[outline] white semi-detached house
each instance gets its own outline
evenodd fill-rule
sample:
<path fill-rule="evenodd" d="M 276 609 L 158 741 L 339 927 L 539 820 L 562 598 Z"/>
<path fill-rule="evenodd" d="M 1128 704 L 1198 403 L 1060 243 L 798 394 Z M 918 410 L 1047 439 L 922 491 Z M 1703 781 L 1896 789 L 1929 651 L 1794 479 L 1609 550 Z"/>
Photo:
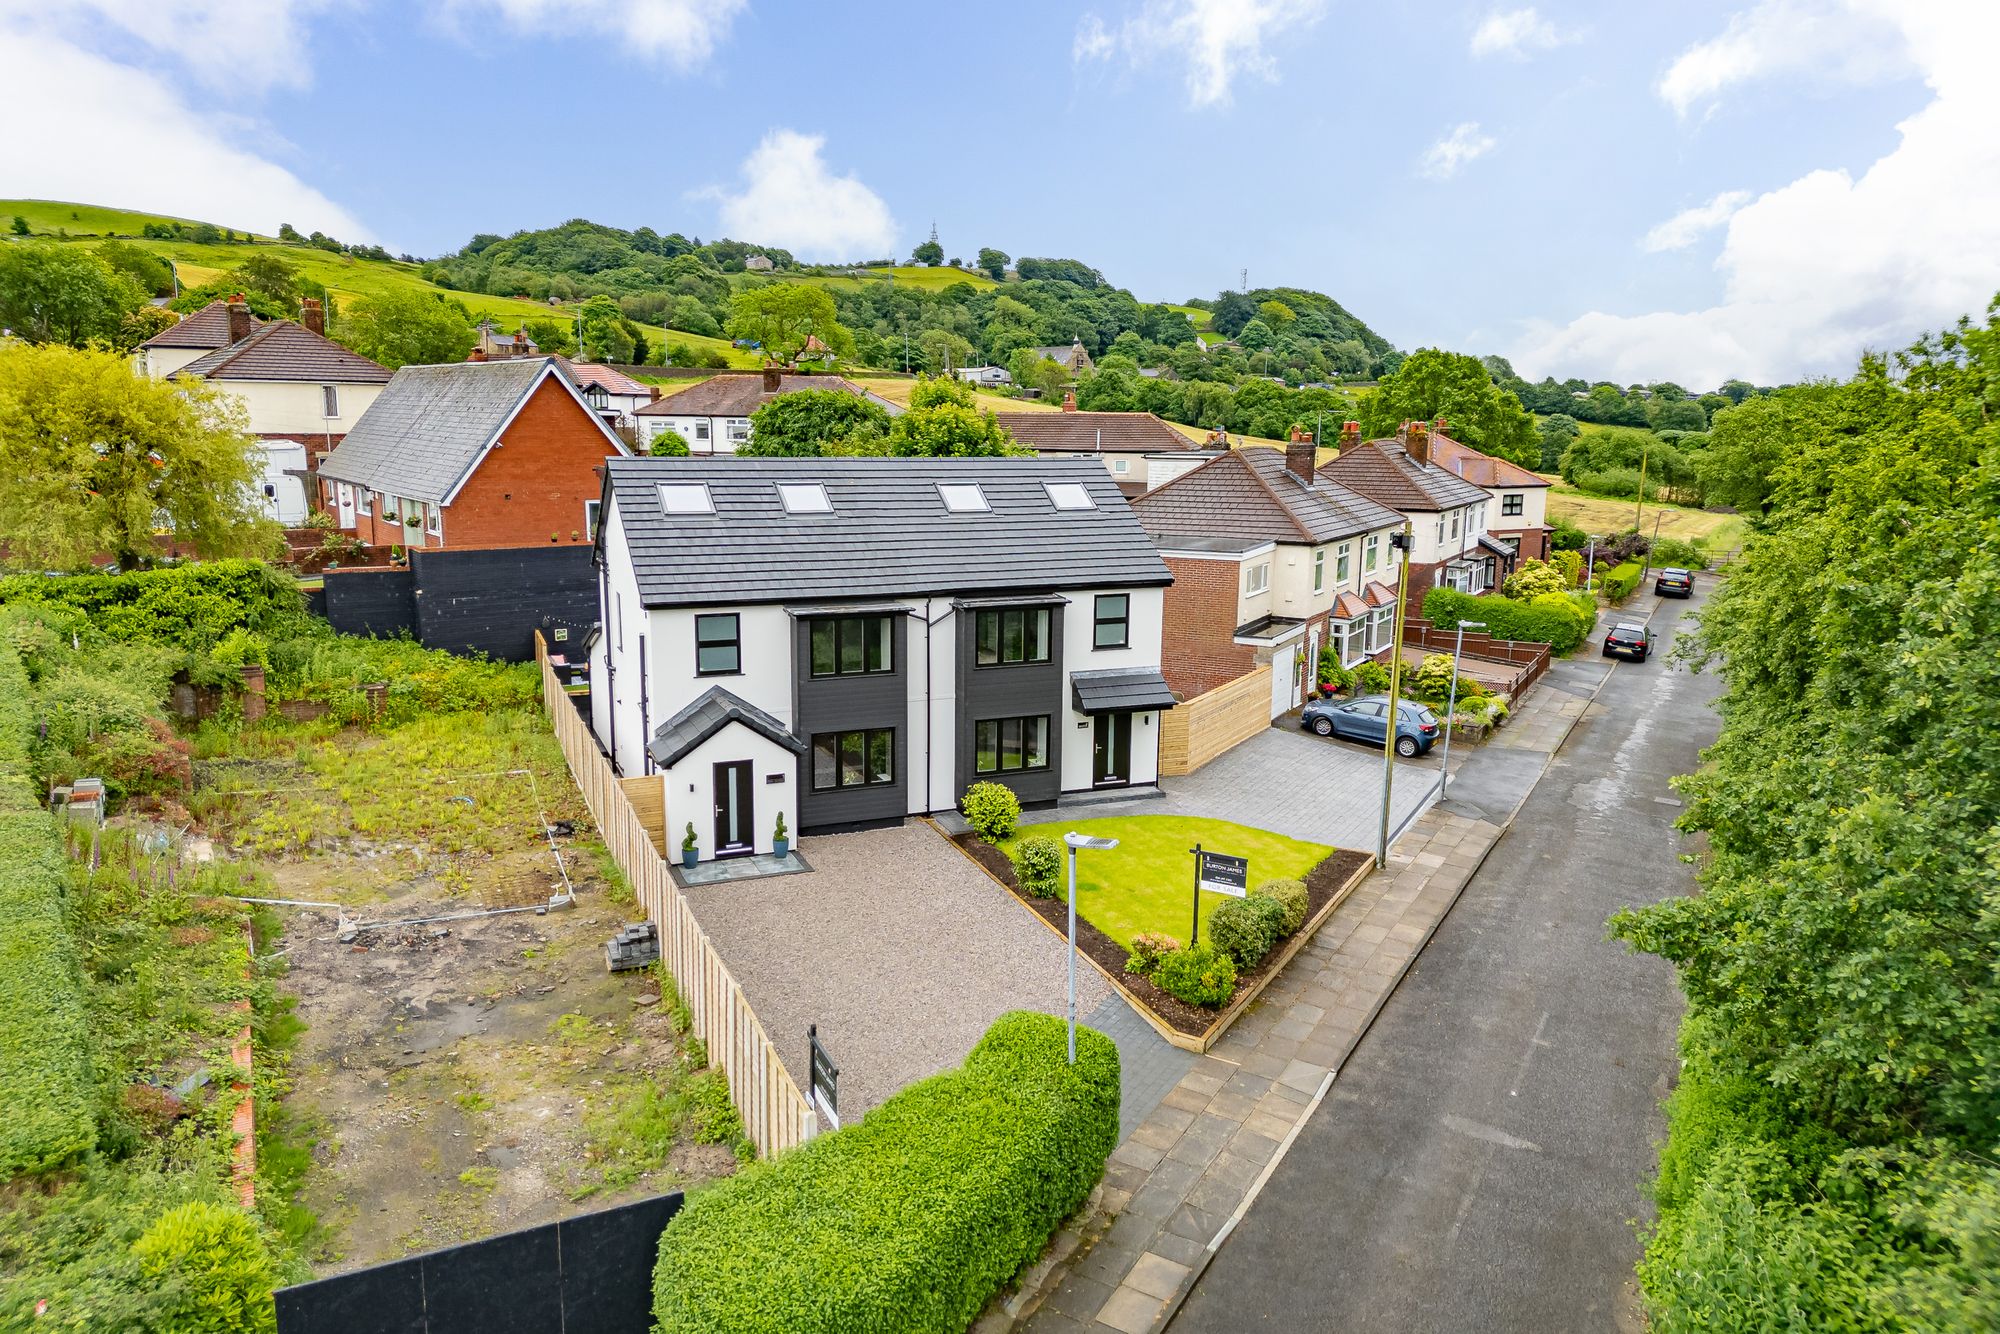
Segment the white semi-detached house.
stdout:
<path fill-rule="evenodd" d="M 733 454 L 750 440 L 753 430 L 751 418 L 758 407 L 781 395 L 806 390 L 847 392 L 871 401 L 893 417 L 905 409 L 839 376 L 796 374 L 769 368 L 755 373 L 724 372 L 690 388 L 671 393 L 638 407 L 633 414 L 639 448 L 644 451 L 669 430 L 678 433 L 694 456 Z"/>
<path fill-rule="evenodd" d="M 862 827 L 952 808 L 970 783 L 993 779 L 1033 806 L 1073 793 L 1156 782 L 1160 711 L 1174 704 L 1160 670 L 1163 591 L 1172 578 L 1112 480 L 1094 459 L 640 459 L 609 461 L 597 552 L 603 619 L 590 647 L 592 729 L 622 775 L 659 778 L 671 847 L 692 823 L 702 859 L 770 851 L 778 817 L 799 834 Z"/>
<path fill-rule="evenodd" d="M 1489 532 L 1494 498 L 1483 488 L 1432 458 L 1429 422 L 1403 423 L 1394 439 L 1360 440 L 1358 422 L 1344 423 L 1337 457 L 1319 466 L 1316 476 L 1341 485 L 1401 514 L 1409 522 L 1413 546 L 1408 558 L 1411 606 L 1420 608 L 1422 592 L 1433 586 L 1445 586 L 1478 595 L 1498 585 L 1515 565 L 1518 550 Z"/>

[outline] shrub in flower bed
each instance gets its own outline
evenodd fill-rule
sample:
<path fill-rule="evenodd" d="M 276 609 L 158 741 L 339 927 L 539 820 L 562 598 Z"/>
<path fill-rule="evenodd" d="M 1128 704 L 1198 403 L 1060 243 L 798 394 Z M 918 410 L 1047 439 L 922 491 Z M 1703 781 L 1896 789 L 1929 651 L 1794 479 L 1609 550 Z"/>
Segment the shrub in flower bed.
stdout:
<path fill-rule="evenodd" d="M 1239 971 L 1249 970 L 1259 963 L 1283 933 L 1284 907 L 1275 900 L 1264 896 L 1248 895 L 1240 898 L 1233 898 L 1214 909 L 1210 916 L 1210 938 L 1216 949 L 1230 957 Z"/>
<path fill-rule="evenodd" d="M 1155 932 L 1142 932 L 1132 936 L 1125 968 L 1127 972 L 1146 976 L 1153 972 L 1162 957 L 1181 949 L 1181 943 L 1171 935 Z"/>
<path fill-rule="evenodd" d="M 879 1334 L 957 1334 L 967 1328 L 993 1293 L 1042 1250 L 1051 1234 L 1088 1197 L 1118 1137 L 1119 1061 L 1112 1041 L 1087 1027 L 1077 1029 L 1077 1064 L 1066 1062 L 1066 1025 L 1052 1016 L 1017 1011 L 1001 1016 L 958 1069 L 933 1076 L 897 1093 L 853 1126 L 817 1138 L 777 1159 L 756 1165 L 694 1196 L 664 1232 L 653 1282 L 658 1334 L 815 1334 L 866 1330 Z"/>
<path fill-rule="evenodd" d="M 1213 1008 L 1225 1003 L 1234 992 L 1238 970 L 1231 956 L 1218 950 L 1212 943 L 1204 942 L 1193 947 L 1175 950 L 1160 957 L 1150 974 L 1152 981 L 1164 991 L 1187 1004 Z"/>
<path fill-rule="evenodd" d="M 1642 572 L 1642 567 L 1638 562 L 1627 561 L 1606 572 L 1603 577 L 1602 586 L 1607 598 L 1614 603 L 1621 602 L 1636 589 Z"/>
<path fill-rule="evenodd" d="M 962 810 L 973 831 L 988 842 L 995 845 L 1012 836 L 1018 823 L 1021 809 L 1018 797 L 1009 788 L 996 782 L 982 781 L 969 785 L 961 801 Z"/>
<path fill-rule="evenodd" d="M 1048 837 L 1036 836 L 1023 839 L 1010 854 L 1017 880 L 1024 891 L 1038 897 L 1049 897 L 1056 894 L 1061 885 L 1063 872 L 1063 854 L 1061 845 Z"/>
<path fill-rule="evenodd" d="M 1282 912 L 1280 934 L 1287 937 L 1297 931 L 1303 923 L 1308 909 L 1308 888 L 1302 879 L 1278 879 L 1263 883 L 1251 891 L 1252 897 L 1269 899 L 1278 903 Z"/>
<path fill-rule="evenodd" d="M 1353 673 L 1355 694 L 1360 695 L 1380 694 L 1387 691 L 1391 683 L 1390 671 L 1379 663 L 1370 660 L 1359 664 Z"/>

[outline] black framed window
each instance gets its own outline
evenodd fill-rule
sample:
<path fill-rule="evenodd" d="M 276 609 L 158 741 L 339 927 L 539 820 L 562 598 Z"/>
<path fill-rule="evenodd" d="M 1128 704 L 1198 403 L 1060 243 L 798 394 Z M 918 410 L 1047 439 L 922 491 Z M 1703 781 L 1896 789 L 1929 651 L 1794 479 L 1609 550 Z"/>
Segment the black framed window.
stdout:
<path fill-rule="evenodd" d="M 735 614 L 708 614 L 695 617 L 695 632 L 698 676 L 740 674 L 739 617 Z"/>
<path fill-rule="evenodd" d="M 1094 606 L 1094 649 L 1124 648 L 1128 646 L 1129 624 L 1129 595 L 1096 595 Z"/>
<path fill-rule="evenodd" d="M 975 618 L 976 662 L 982 666 L 1048 662 L 1050 658 L 1050 613 L 1048 608 L 1015 608 L 978 611 Z"/>
<path fill-rule="evenodd" d="M 888 615 L 814 619 L 809 624 L 810 654 L 810 674 L 814 677 L 882 673 L 894 671 L 894 618 Z"/>
<path fill-rule="evenodd" d="M 1524 496 L 1519 493 L 1507 493 L 1502 495 L 1502 516 L 1519 516 L 1523 514 L 1524 508 Z"/>
<path fill-rule="evenodd" d="M 813 735 L 812 744 L 812 787 L 818 791 L 891 784 L 894 780 L 894 729 L 866 729 Z"/>
<path fill-rule="evenodd" d="M 976 772 L 983 774 L 1041 770 L 1049 767 L 1048 745 L 1050 718 L 1045 715 L 976 721 L 974 727 Z"/>

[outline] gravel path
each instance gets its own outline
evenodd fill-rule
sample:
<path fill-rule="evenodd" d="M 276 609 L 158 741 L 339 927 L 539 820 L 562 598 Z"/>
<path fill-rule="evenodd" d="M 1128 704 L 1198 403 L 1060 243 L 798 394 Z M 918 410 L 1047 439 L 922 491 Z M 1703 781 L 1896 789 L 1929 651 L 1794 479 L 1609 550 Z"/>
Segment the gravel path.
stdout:
<path fill-rule="evenodd" d="M 818 1024 L 821 1039 L 841 1068 L 839 1107 L 846 1124 L 908 1083 L 959 1063 L 995 1018 L 1018 1007 L 1061 1015 L 1065 1007 L 1065 943 L 926 823 L 913 820 L 904 827 L 808 838 L 799 847 L 813 872 L 697 887 L 685 891 L 697 918 L 712 938 L 794 1077 L 804 1074 L 808 1024 Z M 1078 969 L 1078 1014 L 1087 1016 L 1114 993 L 1085 961 Z"/>

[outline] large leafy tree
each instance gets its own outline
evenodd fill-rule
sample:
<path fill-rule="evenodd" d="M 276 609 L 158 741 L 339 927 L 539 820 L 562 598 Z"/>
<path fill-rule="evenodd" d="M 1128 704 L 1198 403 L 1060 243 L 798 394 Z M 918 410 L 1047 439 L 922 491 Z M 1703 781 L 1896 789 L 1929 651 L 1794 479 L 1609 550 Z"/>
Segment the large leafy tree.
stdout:
<path fill-rule="evenodd" d="M 0 327 L 8 327 L 30 342 L 82 346 L 94 340 L 116 341 L 126 316 L 145 303 L 146 293 L 128 276 L 113 269 L 87 250 L 54 242 L 31 242 L 0 247 Z"/>
<path fill-rule="evenodd" d="M 815 456 L 837 452 L 854 452 L 861 444 L 886 437 L 892 421 L 886 409 L 860 395 L 841 390 L 799 390 L 775 396 L 752 412 L 752 437 L 736 451 L 745 456 Z"/>
<path fill-rule="evenodd" d="M 1004 455 L 1021 451 L 991 411 L 978 410 L 972 388 L 952 376 L 925 377 L 913 388 L 909 410 L 892 421 L 886 439 L 886 452 L 893 455 L 943 457 Z"/>
<path fill-rule="evenodd" d="M 990 247 L 981 247 L 977 254 L 977 266 L 997 282 L 1004 278 L 1006 266 L 1010 261 L 1010 257 L 1006 252 Z"/>
<path fill-rule="evenodd" d="M 739 292 L 733 300 L 727 329 L 731 337 L 760 343 L 765 359 L 778 363 L 790 363 L 801 353 L 810 337 L 816 337 L 841 357 L 852 356 L 853 335 L 839 322 L 833 298 L 823 287 L 800 283 L 773 283 Z"/>
<path fill-rule="evenodd" d="M 414 364 L 439 364 L 464 360 L 478 338 L 463 307 L 434 293 L 399 288 L 368 295 L 357 300 L 339 328 L 338 340 L 356 352 L 392 369 Z"/>
<path fill-rule="evenodd" d="M 1402 422 L 1446 417 L 1450 436 L 1481 450 L 1530 467 L 1539 466 L 1542 451 L 1533 420 L 1513 394 L 1494 385 L 1487 367 L 1477 357 L 1425 348 L 1413 354 L 1380 381 L 1378 389 L 1363 402 L 1361 424 L 1370 438 L 1393 433 Z"/>
<path fill-rule="evenodd" d="M 14 562 L 33 568 L 74 570 L 107 553 L 125 569 L 147 565 L 159 556 L 163 538 L 204 558 L 269 554 L 276 546 L 277 530 L 264 516 L 255 487 L 259 462 L 255 442 L 245 434 L 242 410 L 233 398 L 198 381 L 165 382 L 134 375 L 122 357 L 109 352 L 45 346 L 0 349 L 0 477 L 0 540 Z"/>
<path fill-rule="evenodd" d="M 630 364 L 636 352 L 636 344 L 616 300 L 608 296 L 598 295 L 585 302 L 580 313 L 581 351 L 585 361 Z"/>
<path fill-rule="evenodd" d="M 1709 835 L 1701 892 L 1618 915 L 1614 932 L 1675 964 L 1690 1006 L 1657 1193 L 1662 1216 L 1640 1271 L 1656 1329 L 1986 1330 L 2000 1318 L 2000 972 L 2000 730 L 1993 725 L 2000 675 L 2000 301 L 1984 323 L 1924 341 L 1891 364 L 1871 357 L 1850 383 L 1779 391 L 1718 415 L 1725 448 L 1746 447 L 1751 434 L 1778 437 L 1764 474 L 1770 508 L 1702 615 L 1693 650 L 1726 678 L 1723 731 L 1698 774 L 1678 781 L 1689 802 L 1683 825 Z"/>

